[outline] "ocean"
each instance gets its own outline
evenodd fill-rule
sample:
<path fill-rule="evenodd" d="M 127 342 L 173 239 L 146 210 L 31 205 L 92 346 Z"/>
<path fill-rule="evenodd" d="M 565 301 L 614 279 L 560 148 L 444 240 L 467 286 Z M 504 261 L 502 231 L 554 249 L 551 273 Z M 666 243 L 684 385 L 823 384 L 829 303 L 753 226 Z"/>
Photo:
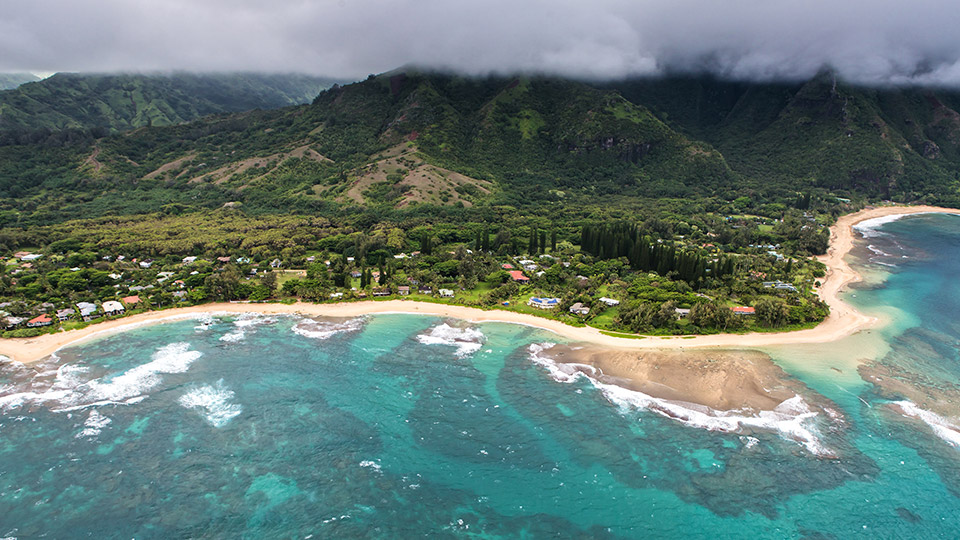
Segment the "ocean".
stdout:
<path fill-rule="evenodd" d="M 551 345 L 565 343 L 560 336 L 531 327 L 410 315 L 380 315 L 349 319 L 313 319 L 296 316 L 208 316 L 143 327 L 69 347 L 34 365 L 0 363 L 0 538 L 408 538 L 412 537 L 543 538 L 960 538 L 960 360 L 960 284 L 960 218 L 926 215 L 860 226 L 867 237 L 853 257 L 868 279 L 845 295 L 859 309 L 889 320 L 888 324 L 831 344 L 781 347 L 763 351 L 808 391 L 759 416 L 668 403 L 597 380 L 588 369 L 572 370 L 550 358 Z"/>

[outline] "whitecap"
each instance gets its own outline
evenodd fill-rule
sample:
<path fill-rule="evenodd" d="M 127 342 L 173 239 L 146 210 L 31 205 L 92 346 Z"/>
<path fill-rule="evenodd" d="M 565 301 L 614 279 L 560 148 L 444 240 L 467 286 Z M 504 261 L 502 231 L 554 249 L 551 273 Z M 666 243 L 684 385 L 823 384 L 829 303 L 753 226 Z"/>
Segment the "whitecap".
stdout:
<path fill-rule="evenodd" d="M 219 338 L 221 341 L 228 342 L 232 343 L 242 341 L 245 337 L 245 332 L 242 330 L 236 330 L 236 331 L 225 334 Z"/>
<path fill-rule="evenodd" d="M 242 341 L 246 336 L 247 331 L 259 325 L 276 322 L 276 320 L 268 317 L 265 317 L 260 314 L 252 313 L 254 314 L 244 314 L 239 318 L 233 321 L 235 330 L 224 335 L 219 338 L 222 341 L 232 343 Z"/>
<path fill-rule="evenodd" d="M 303 319 L 293 326 L 292 331 L 297 334 L 307 338 L 325 340 L 339 333 L 352 332 L 359 330 L 363 327 L 364 318 L 356 318 L 341 322 L 319 321 L 311 319 Z"/>
<path fill-rule="evenodd" d="M 151 389 L 160 384 L 163 374 L 181 373 L 186 371 L 192 363 L 203 355 L 198 351 L 190 350 L 190 343 L 173 343 L 160 348 L 153 354 L 150 362 L 132 368 L 118 375 L 87 380 L 81 375 L 89 371 L 89 367 L 66 364 L 59 366 L 54 379 L 48 387 L 42 388 L 39 383 L 22 392 L 0 396 L 0 409 L 8 409 L 30 404 L 54 402 L 62 406 L 56 412 L 76 410 L 102 404 L 129 404 L 135 402 Z"/>
<path fill-rule="evenodd" d="M 476 352 L 482 348 L 482 343 L 485 336 L 480 330 L 471 328 L 455 328 L 445 323 L 432 328 L 428 333 L 417 335 L 418 342 L 428 345 L 449 345 L 457 348 L 455 355 L 459 358 L 464 358 Z"/>
<path fill-rule="evenodd" d="M 84 424 L 84 429 L 77 434 L 75 438 L 94 437 L 100 434 L 103 428 L 110 424 L 112 420 L 110 418 L 103 415 L 96 410 L 92 410 Z"/>
<path fill-rule="evenodd" d="M 867 238 L 879 237 L 885 235 L 879 229 L 884 225 L 899 220 L 911 214 L 895 214 L 865 220 L 860 222 L 853 226 L 853 229 L 860 233 L 862 237 Z"/>
<path fill-rule="evenodd" d="M 583 377 L 599 390 L 611 402 L 623 409 L 637 409 L 648 410 L 690 426 L 712 431 L 739 432 L 743 427 L 772 431 L 789 440 L 796 441 L 816 456 L 834 456 L 832 452 L 821 443 L 819 432 L 813 421 L 820 414 L 812 411 L 802 397 L 797 395 L 784 401 L 770 411 L 761 411 L 756 415 L 748 415 L 742 410 L 718 410 L 702 405 L 656 398 L 641 392 L 602 382 L 595 378 L 597 371 L 585 370 L 582 365 L 558 363 L 540 353 L 553 347 L 552 343 L 530 345 L 530 358 L 536 364 L 546 369 L 556 381 L 569 384 Z"/>
<path fill-rule="evenodd" d="M 222 427 L 242 412 L 242 405 L 230 402 L 234 397 L 235 393 L 224 385 L 224 380 L 220 379 L 213 385 L 204 385 L 194 388 L 179 398 L 179 403 L 185 408 L 199 410 L 204 418 L 215 427 Z"/>
<path fill-rule="evenodd" d="M 359 463 L 359 467 L 371 468 L 375 471 L 380 472 L 382 467 L 377 463 L 373 461 L 369 460 L 364 460 Z"/>
<path fill-rule="evenodd" d="M 921 420 L 929 426 L 937 436 L 952 446 L 960 448 L 960 426 L 933 412 L 925 410 L 919 407 L 914 403 L 908 400 L 894 402 L 901 410 L 904 416 L 909 417 L 917 418 Z"/>

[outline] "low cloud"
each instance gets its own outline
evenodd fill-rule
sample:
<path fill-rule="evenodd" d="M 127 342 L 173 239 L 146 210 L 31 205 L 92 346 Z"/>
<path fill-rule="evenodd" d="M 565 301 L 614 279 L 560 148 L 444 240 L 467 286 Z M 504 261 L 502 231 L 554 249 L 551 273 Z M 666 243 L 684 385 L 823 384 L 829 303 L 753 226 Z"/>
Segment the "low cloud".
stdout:
<path fill-rule="evenodd" d="M 0 71 L 144 71 L 167 70 L 220 71 L 294 71 L 356 78 L 410 64 L 471 74 L 530 72 L 599 79 L 682 71 L 707 71 L 731 78 L 758 80 L 804 79 L 829 65 L 850 81 L 872 84 L 960 84 L 960 9 L 946 1 L 836 0 L 783 1 L 779 0 L 596 0 L 592 2 L 561 0 L 463 2 L 455 0 L 208 0 L 197 2 L 191 0 L 36 0 L 8 3 L 0 20 Z"/>

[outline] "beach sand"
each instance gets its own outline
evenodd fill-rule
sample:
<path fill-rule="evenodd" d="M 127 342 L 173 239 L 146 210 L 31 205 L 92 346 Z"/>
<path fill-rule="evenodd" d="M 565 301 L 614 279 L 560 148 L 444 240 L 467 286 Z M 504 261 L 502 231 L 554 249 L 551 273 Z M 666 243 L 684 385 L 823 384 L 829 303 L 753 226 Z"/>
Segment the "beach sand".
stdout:
<path fill-rule="evenodd" d="M 799 394 L 808 394 L 805 385 L 791 378 L 765 354 L 758 351 L 708 350 L 680 351 L 630 351 L 564 346 L 556 346 L 542 353 L 557 362 L 568 364 L 585 364 L 599 369 L 603 375 L 589 374 L 602 382 L 618 385 L 660 399 L 698 404 L 717 410 L 747 410 L 755 412 L 774 409 L 783 402 Z"/>
<path fill-rule="evenodd" d="M 868 209 L 841 217 L 831 229 L 831 239 L 828 253 L 819 259 L 827 265 L 827 274 L 818 293 L 832 310 L 827 319 L 813 329 L 789 332 L 656 337 L 633 339 L 608 336 L 593 328 L 569 326 L 563 323 L 530 315 L 500 310 L 487 311 L 468 307 L 403 300 L 372 301 L 325 304 L 298 303 L 294 304 L 216 303 L 145 313 L 92 325 L 82 329 L 21 339 L 5 339 L 0 342 L 0 354 L 23 363 L 33 362 L 50 355 L 61 348 L 90 338 L 143 325 L 197 316 L 206 313 L 232 313 L 255 312 L 266 314 L 297 314 L 307 316 L 351 317 L 380 313 L 402 313 L 432 315 L 461 319 L 473 322 L 503 322 L 523 324 L 546 329 L 572 340 L 617 350 L 714 348 L 721 349 L 747 349 L 789 344 L 828 342 L 838 340 L 877 323 L 877 319 L 860 313 L 839 298 L 839 293 L 849 284 L 859 280 L 861 276 L 844 261 L 844 256 L 853 248 L 855 237 L 852 227 L 859 222 L 880 217 L 922 213 L 947 213 L 960 214 L 960 210 L 926 206 L 894 206 Z"/>

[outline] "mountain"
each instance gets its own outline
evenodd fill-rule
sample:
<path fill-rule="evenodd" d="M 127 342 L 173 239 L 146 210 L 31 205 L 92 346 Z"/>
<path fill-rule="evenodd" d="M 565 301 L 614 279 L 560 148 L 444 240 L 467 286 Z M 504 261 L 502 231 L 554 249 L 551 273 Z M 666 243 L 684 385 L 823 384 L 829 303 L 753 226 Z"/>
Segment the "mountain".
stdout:
<path fill-rule="evenodd" d="M 209 114 L 237 112 L 255 109 L 270 109 L 310 102 L 319 92 L 333 84 L 333 80 L 303 75 L 233 74 L 103 75 L 59 73 L 45 80 L 24 85 L 0 93 L 0 131 L 23 131 L 77 129 L 97 129 L 117 132 L 150 125 L 161 126 L 187 122 Z"/>
<path fill-rule="evenodd" d="M 844 84 L 827 70 L 809 81 L 794 84 L 744 83 L 723 81 L 708 77 L 695 77 L 625 81 L 611 85 L 633 102 L 645 104 L 673 128 L 714 145 L 741 176 L 792 186 L 800 190 L 820 188 L 904 201 L 927 200 L 957 205 L 957 180 L 960 167 L 960 92 L 933 88 L 867 88 Z"/>
<path fill-rule="evenodd" d="M 0 90 L 14 89 L 23 84 L 40 80 L 40 78 L 30 73 L 0 73 Z"/>
<path fill-rule="evenodd" d="M 872 89 L 846 85 L 826 72 L 809 81 L 787 84 L 740 83 L 692 77 L 623 81 L 601 85 L 546 77 L 494 77 L 478 79 L 406 70 L 324 90 L 309 105 L 209 116 L 185 124 L 145 127 L 114 135 L 65 131 L 34 138 L 0 137 L 0 224 L 51 222 L 84 217 L 229 207 L 249 213 L 305 213 L 327 215 L 369 225 L 390 216 L 451 215 L 444 207 L 490 216 L 510 212 L 561 219 L 621 219 L 656 211 L 688 215 L 727 207 L 768 214 L 811 198 L 833 206 L 841 199 L 917 201 L 957 206 L 960 165 L 960 94 L 942 89 Z"/>

